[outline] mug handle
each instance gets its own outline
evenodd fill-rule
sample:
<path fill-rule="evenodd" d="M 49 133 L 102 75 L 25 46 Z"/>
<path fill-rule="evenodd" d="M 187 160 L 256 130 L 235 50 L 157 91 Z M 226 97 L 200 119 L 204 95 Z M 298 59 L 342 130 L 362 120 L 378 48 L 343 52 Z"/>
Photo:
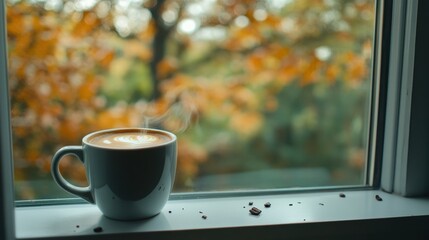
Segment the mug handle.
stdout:
<path fill-rule="evenodd" d="M 89 202 L 95 205 L 95 201 L 91 192 L 90 186 L 86 187 L 79 187 L 74 185 L 70 183 L 66 180 L 64 178 L 61 174 L 59 168 L 59 163 L 62 158 L 67 155 L 73 155 L 77 157 L 84 164 L 83 150 L 82 146 L 67 146 L 58 150 L 55 154 L 52 159 L 51 168 L 51 172 L 54 179 L 57 184 L 66 191 L 70 193 L 80 197 Z"/>

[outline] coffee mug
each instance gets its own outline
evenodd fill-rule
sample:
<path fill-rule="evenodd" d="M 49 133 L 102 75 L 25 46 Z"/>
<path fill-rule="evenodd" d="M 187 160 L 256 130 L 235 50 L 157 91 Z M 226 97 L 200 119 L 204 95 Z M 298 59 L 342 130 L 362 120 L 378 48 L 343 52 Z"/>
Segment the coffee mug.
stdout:
<path fill-rule="evenodd" d="M 51 172 L 56 183 L 66 191 L 80 197 L 97 206 L 106 217 L 119 220 L 134 220 L 147 218 L 157 215 L 167 202 L 173 186 L 176 168 L 177 149 L 176 136 L 169 132 L 155 129 L 139 128 L 121 128 L 98 131 L 87 135 L 82 140 L 82 146 L 67 146 L 58 150 L 52 158 Z M 67 155 L 74 155 L 84 164 L 89 184 L 87 187 L 78 187 L 64 179 L 59 170 L 60 160 Z"/>

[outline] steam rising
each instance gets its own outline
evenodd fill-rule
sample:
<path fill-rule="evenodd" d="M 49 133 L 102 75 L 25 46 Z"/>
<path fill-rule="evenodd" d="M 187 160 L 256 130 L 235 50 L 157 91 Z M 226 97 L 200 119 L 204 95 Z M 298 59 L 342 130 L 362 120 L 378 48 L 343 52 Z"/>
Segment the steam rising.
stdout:
<path fill-rule="evenodd" d="M 168 130 L 177 134 L 186 131 L 190 127 L 193 117 L 197 116 L 197 111 L 195 105 L 188 103 L 184 103 L 179 101 L 172 104 L 168 109 L 168 110 L 161 114 L 157 115 L 149 114 L 147 113 L 149 109 L 144 110 L 144 120 L 143 127 L 148 128 L 164 128 Z"/>

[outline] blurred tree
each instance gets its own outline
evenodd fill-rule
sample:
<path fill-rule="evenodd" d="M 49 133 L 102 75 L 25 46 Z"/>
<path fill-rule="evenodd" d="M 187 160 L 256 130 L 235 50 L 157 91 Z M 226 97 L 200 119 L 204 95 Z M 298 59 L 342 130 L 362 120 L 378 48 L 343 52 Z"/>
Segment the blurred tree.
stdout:
<path fill-rule="evenodd" d="M 147 125 L 161 127 L 179 134 L 179 151 L 176 190 L 192 190 L 197 177 L 211 174 L 288 167 L 324 167 L 330 170 L 335 184 L 359 184 L 363 175 L 365 156 L 365 128 L 367 124 L 370 90 L 370 66 L 374 24 L 374 2 L 369 0 L 326 1 L 316 0 L 284 1 L 236 0 L 198 1 L 149 0 L 145 1 L 65 1 L 9 2 L 7 15 L 15 161 L 17 180 L 47 178 L 50 158 L 57 148 L 66 144 L 78 144 L 83 136 L 91 131 L 104 128 Z M 76 172 L 76 163 L 64 161 L 64 172 L 78 182 L 85 182 L 83 168 Z M 36 193 L 29 190 L 20 192 L 18 198 L 34 198 Z"/>

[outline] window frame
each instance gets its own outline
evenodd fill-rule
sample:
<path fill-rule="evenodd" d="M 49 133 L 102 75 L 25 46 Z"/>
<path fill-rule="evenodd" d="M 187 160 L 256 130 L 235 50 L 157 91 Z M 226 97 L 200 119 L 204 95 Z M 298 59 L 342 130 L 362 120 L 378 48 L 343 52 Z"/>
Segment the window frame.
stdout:
<path fill-rule="evenodd" d="M 10 112 L 7 75 L 7 53 L 6 22 L 6 6 L 4 1 L 0 1 L 0 6 L 0 239 L 4 239 L 6 240 L 13 239 L 15 235 L 15 221 L 14 208 L 13 171 L 11 137 Z"/>
<path fill-rule="evenodd" d="M 382 85 L 373 87 L 379 88 L 380 100 L 373 111 L 379 113 L 374 120 L 379 127 L 371 137 L 372 144 L 376 144 L 377 148 L 370 153 L 374 156 L 383 159 L 371 168 L 369 175 L 374 176 L 371 188 L 358 190 L 363 194 L 367 194 L 374 190 L 392 197 L 401 199 L 405 208 L 412 208 L 415 204 L 413 200 L 422 200 L 429 210 L 429 202 L 422 198 L 409 199 L 404 197 L 428 196 L 429 188 L 426 183 L 429 179 L 429 173 L 426 159 L 428 155 L 423 146 L 429 146 L 429 136 L 423 131 L 429 128 L 423 124 L 429 122 L 429 117 L 424 108 L 424 90 L 429 90 L 428 84 L 424 80 L 424 53 L 429 53 L 429 48 L 423 44 L 427 38 L 423 30 L 423 25 L 429 18 L 424 14 L 429 8 L 427 1 L 406 1 L 402 0 L 386 1 L 381 0 L 376 3 L 388 10 L 383 15 L 384 24 L 383 35 L 389 33 L 387 39 L 376 39 L 376 44 L 380 44 L 374 59 L 375 64 L 383 63 L 374 72 L 374 78 L 386 79 L 378 83 Z M 230 236 L 237 233 L 241 236 L 264 237 L 264 232 L 273 231 L 280 234 L 289 231 L 297 238 L 311 235 L 305 234 L 310 230 L 320 231 L 325 228 L 334 232 L 340 225 L 348 229 L 339 232 L 350 234 L 359 231 L 355 224 L 373 229 L 369 234 L 374 234 L 381 229 L 383 233 L 390 233 L 393 238 L 400 228 L 393 230 L 385 226 L 387 222 L 399 227 L 403 223 L 428 237 L 421 223 L 429 220 L 429 212 L 419 216 L 411 216 L 406 214 L 387 217 L 355 219 L 351 217 L 342 221 L 337 219 L 332 221 L 294 224 L 266 222 L 258 225 L 245 225 L 234 227 L 221 227 L 223 233 L 215 233 L 219 228 L 194 229 L 144 232 L 132 232 L 133 238 L 150 237 L 167 239 L 175 234 L 180 238 L 200 238 L 206 234 L 212 236 Z M 10 119 L 2 117 L 0 123 L 1 144 L 0 148 L 1 158 L 0 239 L 15 239 L 15 216 L 17 229 L 23 225 L 22 211 L 24 207 L 14 209 L 13 192 L 11 133 Z M 249 193 L 245 192 L 227 195 L 231 193 L 209 194 L 174 194 L 173 204 L 180 203 L 190 207 L 189 202 L 199 199 L 213 203 L 237 199 L 243 196 L 251 196 L 255 198 L 276 195 L 286 200 L 295 195 L 307 199 L 305 194 L 310 194 L 310 200 L 330 194 L 337 194 L 341 191 L 352 191 L 352 189 L 317 188 L 302 192 L 274 192 L 269 190 Z M 8 95 L 6 34 L 1 34 L 0 39 L 0 116 L 10 116 L 9 96 Z M 61 204 L 52 206 L 32 207 L 24 208 L 32 214 L 42 214 L 47 209 L 61 208 Z M 0 32 L 5 33 L 5 10 L 6 3 L 2 0 L 0 8 Z M 120 228 L 118 233 L 99 236 L 111 239 L 121 239 Z M 76 204 L 78 210 L 89 206 L 85 204 Z M 93 238 L 89 235 L 81 235 L 78 239 Z M 66 239 L 71 236 L 52 236 L 58 239 Z M 323 236 L 339 236 L 333 233 L 325 233 Z M 65 202 L 64 208 L 71 207 L 70 202 Z M 421 181 L 422 176 L 426 181 Z"/>
<path fill-rule="evenodd" d="M 407 197 L 427 196 L 429 192 L 429 168 L 427 161 L 429 154 L 425 146 L 429 146 L 429 130 L 425 123 L 429 122 L 429 116 L 424 107 L 425 101 L 425 95 L 424 90 L 429 90 L 429 85 L 425 79 L 424 54 L 429 54 L 429 47 L 423 43 L 429 40 L 423 25 L 428 22 L 429 18 L 425 13 L 429 7 L 425 1 L 409 1 L 397 0 L 392 2 L 392 22 L 390 40 L 387 93 L 386 97 L 385 126 L 380 188 L 387 192 L 398 194 Z"/>

